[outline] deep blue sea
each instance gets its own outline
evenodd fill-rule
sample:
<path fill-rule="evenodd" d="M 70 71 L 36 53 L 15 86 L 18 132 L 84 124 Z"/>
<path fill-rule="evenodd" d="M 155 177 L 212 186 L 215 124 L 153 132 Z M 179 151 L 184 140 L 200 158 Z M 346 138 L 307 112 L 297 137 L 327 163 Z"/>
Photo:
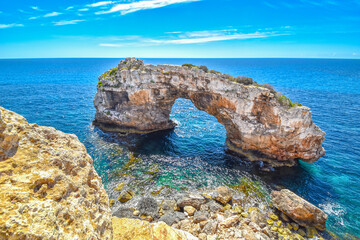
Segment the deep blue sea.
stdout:
<path fill-rule="evenodd" d="M 176 189 L 208 188 L 225 184 L 238 184 L 241 178 L 246 176 L 258 181 L 268 189 L 277 186 L 286 187 L 323 209 L 330 216 L 327 225 L 328 229 L 340 235 L 347 233 L 360 237 L 360 60 L 298 59 L 144 59 L 145 63 L 160 64 L 178 64 L 189 63 L 200 65 L 236 76 L 249 76 L 260 84 L 267 83 L 286 95 L 294 102 L 299 102 L 311 108 L 313 113 L 313 121 L 328 134 L 323 145 L 326 150 L 326 155 L 314 163 L 302 163 L 297 167 L 268 173 L 259 171 L 257 165 L 246 162 L 228 153 L 225 144 L 226 133 L 224 127 L 213 117 L 204 112 L 197 110 L 189 100 L 178 99 L 172 110 L 171 117 L 178 125 L 173 131 L 153 134 L 131 139 L 103 133 L 91 125 L 95 112 L 93 100 L 99 75 L 118 64 L 119 59 L 17 59 L 15 60 L 0 60 L 0 105 L 24 116 L 31 122 L 54 127 L 64 132 L 76 134 L 85 145 L 94 160 L 95 168 L 101 176 L 108 192 L 112 195 L 111 189 L 121 180 L 121 176 L 131 176 L 131 182 L 146 191 L 154 190 L 166 185 Z M 134 162 L 128 161 L 132 153 L 141 159 Z"/>

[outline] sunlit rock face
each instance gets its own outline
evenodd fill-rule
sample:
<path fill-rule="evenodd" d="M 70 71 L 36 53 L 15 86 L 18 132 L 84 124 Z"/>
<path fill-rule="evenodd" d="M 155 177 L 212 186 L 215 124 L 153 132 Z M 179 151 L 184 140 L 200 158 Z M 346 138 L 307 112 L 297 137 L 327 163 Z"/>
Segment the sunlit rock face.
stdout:
<path fill-rule="evenodd" d="M 111 211 L 108 204 L 108 198 L 100 178 L 93 167 L 91 158 L 88 154 L 84 146 L 75 135 L 66 134 L 49 127 L 42 127 L 35 124 L 30 124 L 22 116 L 0 107 L 0 235 L 0 239 L 112 239 L 112 232 Z"/>
<path fill-rule="evenodd" d="M 235 82 L 233 77 L 226 74 L 205 71 L 196 67 L 186 67 L 174 65 L 145 65 L 141 60 L 133 58 L 121 61 L 117 68 L 111 69 L 99 77 L 98 90 L 94 100 L 94 104 L 97 110 L 94 123 L 105 131 L 145 133 L 173 128 L 175 124 L 169 118 L 172 107 L 177 98 L 190 99 L 197 108 L 215 116 L 220 123 L 224 125 L 227 131 L 227 142 L 229 149 L 247 156 L 249 160 L 259 160 L 268 162 L 274 166 L 293 166 L 299 158 L 307 162 L 314 162 L 326 153 L 321 145 L 324 140 L 325 133 L 314 124 L 311 117 L 311 112 L 308 107 L 286 104 L 279 98 L 279 94 L 274 91 L 256 84 L 246 85 Z"/>

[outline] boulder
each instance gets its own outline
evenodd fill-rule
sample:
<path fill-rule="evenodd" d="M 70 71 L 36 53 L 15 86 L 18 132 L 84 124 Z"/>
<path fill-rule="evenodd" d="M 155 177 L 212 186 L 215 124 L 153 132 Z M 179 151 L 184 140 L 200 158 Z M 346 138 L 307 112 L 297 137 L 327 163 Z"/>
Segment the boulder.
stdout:
<path fill-rule="evenodd" d="M 164 222 L 170 226 L 172 226 L 174 224 L 179 222 L 180 221 L 185 219 L 186 217 L 184 213 L 182 212 L 171 212 L 166 214 L 161 217 L 160 217 L 159 221 L 163 221 Z"/>
<path fill-rule="evenodd" d="M 228 187 L 224 186 L 220 186 L 211 194 L 211 198 L 225 205 L 226 204 L 232 199 L 232 195 L 230 189 Z"/>
<path fill-rule="evenodd" d="M 140 199 L 137 205 L 137 209 L 139 210 L 141 216 L 142 215 L 150 216 L 154 218 L 160 217 L 159 216 L 159 212 L 158 214 L 159 208 L 159 207 L 156 200 L 153 198 L 148 197 L 144 197 Z"/>
<path fill-rule="evenodd" d="M 150 240 L 154 239 L 159 240 L 197 240 L 198 238 L 194 236 L 187 232 L 181 230 L 175 229 L 169 226 L 163 222 L 153 223 L 152 224 L 148 222 L 136 219 L 118 218 L 114 217 L 112 218 L 113 232 L 113 240 L 121 240 L 125 239 L 140 240 L 144 240 L 146 239 Z"/>
<path fill-rule="evenodd" d="M 320 230 L 326 230 L 326 221 L 328 217 L 322 210 L 310 203 L 304 199 L 287 189 L 284 189 L 280 191 L 272 191 L 271 194 L 273 205 L 278 209 L 300 225 L 306 227 L 315 227 Z"/>
<path fill-rule="evenodd" d="M 198 223 L 209 219 L 210 217 L 210 216 L 209 212 L 205 211 L 196 211 L 193 217 L 193 221 L 194 223 Z"/>
<path fill-rule="evenodd" d="M 198 194 L 191 194 L 184 196 L 177 201 L 177 205 L 181 208 L 183 208 L 186 206 L 191 206 L 199 210 L 201 205 L 206 203 L 208 201 L 202 195 Z"/>
<path fill-rule="evenodd" d="M 94 169 L 91 158 L 88 154 L 84 146 L 75 135 L 62 133 L 51 127 L 43 127 L 36 124 L 30 124 L 22 116 L 0 107 L 0 190 L 0 239 L 111 239 L 112 234 L 111 211 L 109 207 L 109 200 L 102 183 L 101 179 Z"/>
<path fill-rule="evenodd" d="M 326 153 L 321 144 L 323 143 L 325 133 L 313 123 L 310 108 L 293 103 L 285 96 L 273 90 L 257 84 L 247 84 L 236 82 L 234 77 L 227 74 L 212 71 L 206 72 L 196 67 L 187 67 L 172 65 L 156 65 L 144 64 L 140 59 L 129 59 L 121 61 L 117 68 L 111 69 L 100 76 L 96 95 L 94 99 L 94 105 L 96 109 L 94 124 L 105 131 L 129 133 L 146 133 L 174 128 L 176 124 L 170 120 L 170 113 L 176 99 L 183 98 L 191 100 L 198 109 L 216 117 L 221 124 L 227 129 L 227 143 L 229 150 L 245 156 L 251 161 L 264 161 L 273 166 L 294 166 L 299 158 L 307 162 L 314 162 Z"/>

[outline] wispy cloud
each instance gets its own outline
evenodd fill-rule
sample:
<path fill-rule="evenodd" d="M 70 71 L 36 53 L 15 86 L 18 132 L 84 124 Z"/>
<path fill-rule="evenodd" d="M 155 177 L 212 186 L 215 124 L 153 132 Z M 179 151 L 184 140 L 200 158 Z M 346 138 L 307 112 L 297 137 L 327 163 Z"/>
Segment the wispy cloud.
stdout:
<path fill-rule="evenodd" d="M 65 10 L 69 10 L 74 9 L 74 6 L 70 6 L 65 9 Z"/>
<path fill-rule="evenodd" d="M 101 1 L 96 3 L 85 5 L 88 7 L 97 7 L 109 5 L 114 3 L 114 1 Z"/>
<path fill-rule="evenodd" d="M 79 9 L 78 11 L 83 11 L 81 12 L 89 11 L 89 8 L 81 8 L 83 9 Z"/>
<path fill-rule="evenodd" d="M 0 29 L 10 28 L 17 27 L 22 27 L 25 25 L 21 24 L 11 23 L 13 24 L 0 24 Z"/>
<path fill-rule="evenodd" d="M 117 4 L 113 6 L 108 10 L 96 12 L 96 14 L 107 14 L 112 13 L 119 12 L 123 15 L 133 12 L 139 11 L 142 10 L 159 8 L 174 4 L 184 3 L 191 2 L 202 1 L 200 0 L 141 0 L 143 1 L 139 1 L 130 3 L 125 3 Z"/>
<path fill-rule="evenodd" d="M 42 11 L 42 9 L 41 9 L 37 6 L 31 6 L 30 8 L 37 11 Z"/>
<path fill-rule="evenodd" d="M 282 33 L 276 32 L 265 32 L 243 33 L 238 33 L 236 29 L 227 29 L 229 30 L 206 31 L 200 31 L 188 32 L 177 35 L 175 37 L 171 36 L 159 38 L 143 38 L 139 37 L 130 41 L 120 41 L 109 43 L 100 43 L 99 46 L 106 47 L 120 47 L 130 45 L 134 45 L 138 44 L 143 45 L 153 45 L 176 44 L 196 44 L 212 42 L 223 41 L 235 40 L 258 39 L 278 36 L 283 35 L 290 35 L 286 32 Z"/>
<path fill-rule="evenodd" d="M 39 16 L 36 16 L 28 18 L 30 20 L 34 20 L 39 18 Z"/>
<path fill-rule="evenodd" d="M 57 12 L 50 12 L 52 13 L 48 13 L 43 16 L 45 17 L 53 17 L 61 15 L 63 13 Z"/>
<path fill-rule="evenodd" d="M 77 24 L 77 23 L 85 21 L 86 20 L 62 20 L 64 21 L 53 22 L 55 26 L 70 25 Z"/>

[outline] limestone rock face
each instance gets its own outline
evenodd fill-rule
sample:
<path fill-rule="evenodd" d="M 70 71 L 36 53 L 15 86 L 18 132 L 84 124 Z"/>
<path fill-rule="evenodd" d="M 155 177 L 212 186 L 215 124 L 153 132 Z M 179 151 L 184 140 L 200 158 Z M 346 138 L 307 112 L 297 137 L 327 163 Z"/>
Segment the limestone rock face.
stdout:
<path fill-rule="evenodd" d="M 198 238 L 185 231 L 175 229 L 169 226 L 165 223 L 161 222 L 150 224 L 149 222 L 136 219 L 120 218 L 113 217 L 112 221 L 113 223 L 113 240 L 121 240 L 125 239 L 140 240 L 193 240 L 197 240 Z"/>
<path fill-rule="evenodd" d="M 104 189 L 100 178 L 93 167 L 91 158 L 88 154 L 84 146 L 75 135 L 66 134 L 49 127 L 42 127 L 35 124 L 30 124 L 22 116 L 0 107 L 1 118 L 0 123 L 0 223 L 0 239 L 112 239 L 111 211 L 108 205 L 108 197 Z"/>
<path fill-rule="evenodd" d="M 326 153 L 321 145 L 324 140 L 325 133 L 318 128 L 312 121 L 310 108 L 302 106 L 291 106 L 288 99 L 279 99 L 280 95 L 273 90 L 257 85 L 246 85 L 233 82 L 234 78 L 226 74 L 206 72 L 196 67 L 191 68 L 173 65 L 146 65 L 140 60 L 132 58 L 121 61 L 118 67 L 110 70 L 99 77 L 98 89 L 94 101 L 96 112 L 94 124 L 106 131 L 145 133 L 173 128 L 175 124 L 169 118 L 172 106 L 177 98 L 190 99 L 197 108 L 215 116 L 220 123 L 224 125 L 227 131 L 227 142 L 229 149 L 244 155 L 250 160 L 256 160 L 267 161 L 274 166 L 295 165 L 297 158 L 307 162 L 314 162 Z"/>
<path fill-rule="evenodd" d="M 287 189 L 284 189 L 280 191 L 272 191 L 271 195 L 273 204 L 275 207 L 284 213 L 296 222 L 302 226 L 307 227 L 315 227 L 321 230 L 326 230 L 326 221 L 328 217 L 323 211 L 294 193 Z"/>

